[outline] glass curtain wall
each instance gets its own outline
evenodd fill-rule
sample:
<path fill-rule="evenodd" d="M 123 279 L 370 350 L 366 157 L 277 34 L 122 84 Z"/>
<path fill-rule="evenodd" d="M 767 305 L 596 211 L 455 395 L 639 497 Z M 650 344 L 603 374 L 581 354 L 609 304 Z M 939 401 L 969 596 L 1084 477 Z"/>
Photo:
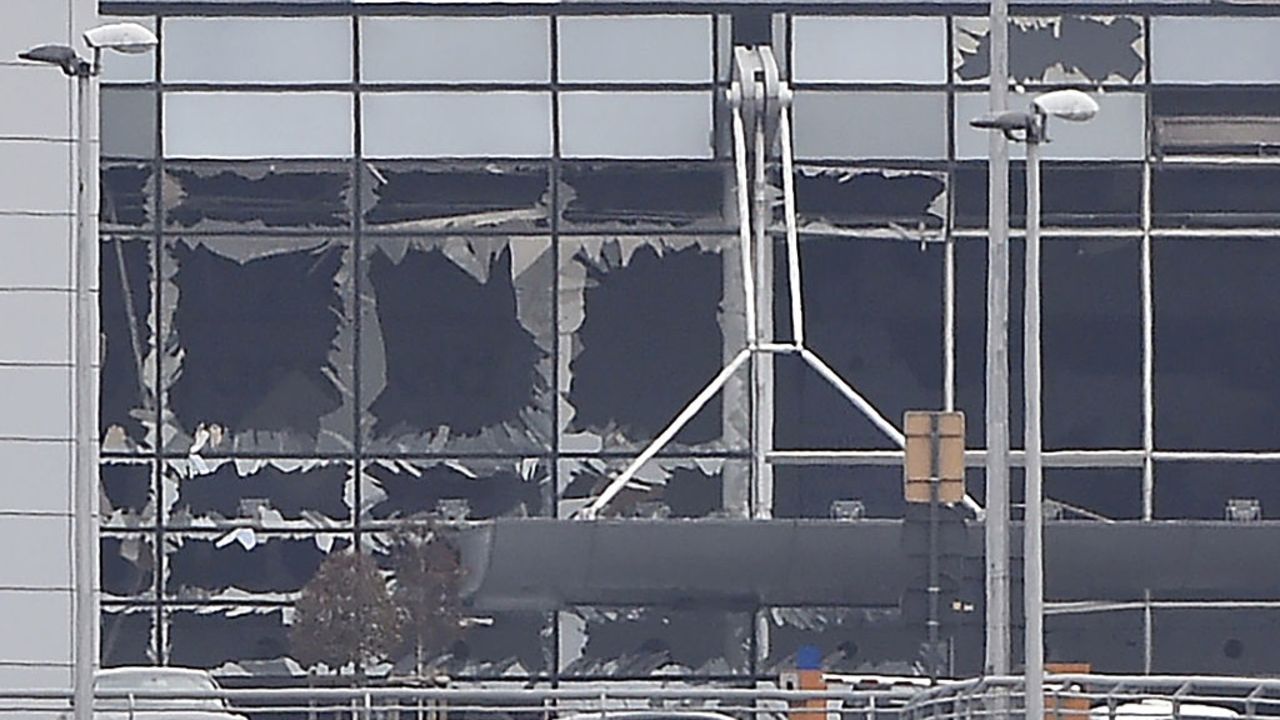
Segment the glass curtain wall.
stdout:
<path fill-rule="evenodd" d="M 272 674 L 301 672 L 287 655 L 291 601 L 326 554 L 355 545 L 383 555 L 389 529 L 407 517 L 464 502 L 468 518 L 567 517 L 607 483 L 741 347 L 745 336 L 725 102 L 731 46 L 762 13 L 600 11 L 507 15 L 436 14 L 430 9 L 253 15 L 150 4 L 142 17 L 163 39 L 157 58 L 113 58 L 102 89 L 103 645 L 107 664 L 158 662 Z M 1097 93 L 1102 113 L 1089 125 L 1054 124 L 1044 170 L 1044 301 L 1046 490 L 1051 520 L 1223 519 L 1232 500 L 1258 500 L 1264 517 L 1280 508 L 1273 475 L 1280 448 L 1272 417 L 1280 383 L 1267 326 L 1280 318 L 1275 297 L 1280 77 L 1276 75 L 1276 18 L 1014 11 L 1010 26 L 1013 104 L 1064 85 Z M 796 181 L 809 344 L 892 420 L 908 409 L 954 406 L 967 412 L 970 447 L 983 447 L 987 138 L 967 123 L 986 109 L 988 25 L 980 7 L 940 5 L 911 15 L 843 5 L 812 15 L 777 6 L 763 16 L 795 98 Z M 751 613 L 631 607 L 489 615 L 437 661 L 454 677 L 740 676 L 775 672 L 815 638 L 832 669 L 889 668 L 912 659 L 891 642 L 893 611 L 861 608 L 769 608 Z M 750 471 L 745 373 L 690 423 L 607 513 L 619 517 L 696 518 L 743 514 L 729 499 Z M 808 368 L 784 356 L 775 363 L 777 449 L 889 449 L 891 443 Z M 900 475 L 890 467 L 778 465 L 771 513 L 778 518 L 829 518 L 838 501 L 861 501 L 867 517 L 902 517 Z M 1081 626 L 1140 644 L 1095 668 L 1175 670 L 1173 630 L 1199 612 L 1154 600 L 1142 611 L 1051 618 L 1049 647 L 1063 660 L 1082 655 Z M 1021 446 L 1021 295 L 1015 290 L 1010 310 L 1013 444 Z M 1268 650 L 1226 636 L 1213 668 L 1269 666 Z M 1011 180 L 1014 225 L 1023 225 L 1023 165 L 1016 152 Z M 1020 229 L 1014 229 L 1011 288 L 1022 287 Z M 781 243 L 781 177 L 769 175 Z M 755 645 L 755 619 L 771 627 L 772 646 Z M 774 325 L 787 338 L 789 315 L 780 302 Z"/>

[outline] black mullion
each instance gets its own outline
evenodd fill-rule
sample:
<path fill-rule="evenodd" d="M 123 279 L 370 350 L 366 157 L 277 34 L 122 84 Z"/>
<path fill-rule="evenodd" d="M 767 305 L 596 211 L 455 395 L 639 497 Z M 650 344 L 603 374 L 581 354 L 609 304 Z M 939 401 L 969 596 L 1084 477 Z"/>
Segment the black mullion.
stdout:
<path fill-rule="evenodd" d="M 154 76 L 151 82 L 152 91 L 155 95 L 155 127 L 153 167 L 153 236 L 152 291 L 153 317 L 157 318 L 152 340 L 156 349 L 154 392 L 154 441 L 152 451 L 152 476 L 156 506 L 155 533 L 154 612 L 154 664 L 168 665 L 166 614 L 164 610 L 164 580 L 167 568 L 164 508 L 165 508 L 164 476 L 165 472 L 164 435 L 162 428 L 165 389 L 163 385 L 163 347 L 166 329 L 162 323 L 165 248 L 163 238 L 165 211 L 163 204 L 163 188 L 166 169 L 163 139 L 164 116 L 163 112 L 164 96 L 161 83 L 163 68 L 162 52 L 154 53 Z M 161 17 L 155 16 L 154 21 L 159 47 L 163 47 L 164 26 Z"/>
<path fill-rule="evenodd" d="M 352 219 L 351 223 L 353 263 L 353 354 L 352 358 L 353 436 L 353 492 L 352 529 L 355 552 L 359 553 L 361 548 L 361 511 L 363 498 L 361 476 L 363 469 L 363 412 L 362 405 L 360 351 L 362 339 L 362 299 L 363 245 L 362 241 L 363 225 L 363 169 L 361 63 L 360 20 L 354 13 L 351 17 L 352 27 L 353 129 L 352 186 Z"/>
<path fill-rule="evenodd" d="M 549 171 L 550 199 L 549 217 L 553 271 L 552 284 L 552 385 L 551 392 L 552 432 L 549 475 L 551 486 L 551 499 L 550 516 L 555 519 L 560 519 L 559 505 L 561 500 L 560 485 L 560 452 L 561 448 L 560 401 L 560 352 L 561 348 L 560 327 L 560 196 L 559 189 L 561 173 L 561 123 L 560 106 L 558 13 L 547 15 L 549 30 L 549 55 L 551 106 L 552 154 Z M 560 612 L 552 611 L 549 616 L 552 627 L 552 640 L 550 676 L 553 687 L 559 687 L 561 658 L 560 652 L 561 638 Z"/>

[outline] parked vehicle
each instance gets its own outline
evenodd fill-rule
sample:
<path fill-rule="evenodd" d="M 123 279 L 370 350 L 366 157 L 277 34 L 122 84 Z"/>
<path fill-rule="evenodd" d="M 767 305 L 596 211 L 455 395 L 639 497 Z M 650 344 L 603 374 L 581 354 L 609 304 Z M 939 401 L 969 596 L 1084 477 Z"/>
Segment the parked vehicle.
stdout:
<path fill-rule="evenodd" d="M 1180 702 L 1175 713 L 1174 703 L 1170 700 L 1161 698 L 1145 698 L 1140 700 L 1122 703 L 1116 706 L 1113 714 L 1107 705 L 1094 706 L 1090 711 L 1090 720 L 1157 720 L 1233 720 L 1241 717 L 1240 713 L 1230 708 L 1200 703 Z"/>
<path fill-rule="evenodd" d="M 96 703 L 95 720 L 223 720 L 247 720 L 245 716 L 231 712 L 224 698 L 166 698 L 154 696 L 157 692 L 170 694 L 186 692 L 201 693 L 219 690 L 218 684 L 207 671 L 185 668 L 150 666 L 137 666 L 102 670 L 96 675 L 95 688 L 100 696 Z M 102 693 L 111 694 L 109 698 L 100 697 Z"/>

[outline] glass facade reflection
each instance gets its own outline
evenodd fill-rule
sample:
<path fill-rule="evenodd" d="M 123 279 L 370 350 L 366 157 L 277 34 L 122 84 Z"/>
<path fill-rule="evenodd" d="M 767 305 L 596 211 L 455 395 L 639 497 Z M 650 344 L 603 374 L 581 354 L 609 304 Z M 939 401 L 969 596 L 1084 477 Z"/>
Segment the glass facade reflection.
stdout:
<path fill-rule="evenodd" d="M 102 2 L 103 10 L 157 27 L 166 50 L 150 62 L 112 62 L 102 96 L 103 648 L 106 664 L 160 662 L 262 674 L 302 672 L 288 657 L 289 605 L 325 554 L 353 546 L 384 554 L 390 525 L 461 499 L 473 518 L 570 516 L 609 481 L 742 346 L 745 331 L 726 102 L 731 46 L 770 38 L 795 97 L 796 182 L 809 344 L 887 416 L 952 403 L 967 413 L 970 447 L 983 446 L 987 139 L 967 124 L 986 107 L 989 31 L 980 6 L 933 4 L 912 10 L 834 3 L 819 13 L 788 8 L 581 11 L 555 4 L 511 18 L 435 7 L 284 3 L 250 16 L 225 3 Z M 1044 395 L 1046 449 L 1116 451 L 1109 460 L 1046 472 L 1046 491 L 1059 517 L 1096 520 L 1221 519 L 1228 499 L 1255 498 L 1272 514 L 1280 374 L 1273 330 L 1280 237 L 1280 81 L 1271 18 L 1167 16 L 1155 5 L 1118 14 L 1015 6 L 1010 29 L 1014 102 L 1062 85 L 1097 93 L 1103 110 L 1095 127 L 1055 127 L 1044 169 Z M 896 635 L 887 609 L 570 607 L 555 613 L 495 612 L 435 661 L 455 677 L 746 676 L 787 668 L 801 645 L 821 644 L 830 669 L 898 672 L 917 650 Z M 697 416 L 609 512 L 617 517 L 691 519 L 744 514 L 734 490 L 751 471 L 746 373 Z M 790 449 L 890 449 L 891 442 L 794 358 L 775 362 L 775 446 Z M 867 517 L 902 517 L 900 477 L 892 467 L 780 467 L 762 510 L 780 518 L 829 518 L 836 503 L 858 501 Z M 1142 671 L 1140 613 L 1053 617 L 1049 624 L 1050 660 L 1087 656 L 1092 642 L 1124 645 L 1095 670 Z M 1021 297 L 1011 298 L 1012 438 L 1021 445 Z M 1156 613 L 1156 646 L 1175 635 L 1188 610 Z M 776 275 L 774 325 L 787 337 L 786 274 Z M 1013 161 L 1013 224 L 1023 226 L 1023 164 Z M 1233 658 L 1187 668 L 1156 653 L 1155 669 L 1217 671 Z M 1021 288 L 1022 245 L 1015 230 L 1011 287 Z M 781 230 L 780 170 L 770 169 L 777 226 Z"/>

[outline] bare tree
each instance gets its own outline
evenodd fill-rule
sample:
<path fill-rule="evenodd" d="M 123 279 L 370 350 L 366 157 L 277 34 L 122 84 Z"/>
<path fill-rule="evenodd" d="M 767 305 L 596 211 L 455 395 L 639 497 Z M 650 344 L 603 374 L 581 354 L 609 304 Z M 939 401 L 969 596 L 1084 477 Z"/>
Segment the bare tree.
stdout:
<path fill-rule="evenodd" d="M 356 552 L 341 552 L 330 555 L 303 589 L 296 606 L 294 622 L 290 630 L 290 641 L 296 659 L 308 667 L 322 662 L 338 670 L 350 664 L 361 678 L 369 665 L 387 658 L 394 649 L 400 637 L 401 618 L 376 563 L 367 556 Z"/>
<path fill-rule="evenodd" d="M 459 592 L 463 575 L 459 551 L 440 531 L 434 523 L 424 522 L 405 526 L 395 533 L 391 552 L 394 581 L 393 598 L 400 611 L 404 625 L 404 641 L 413 649 L 415 672 L 421 676 L 425 659 L 444 650 L 461 635 L 462 613 Z"/>

